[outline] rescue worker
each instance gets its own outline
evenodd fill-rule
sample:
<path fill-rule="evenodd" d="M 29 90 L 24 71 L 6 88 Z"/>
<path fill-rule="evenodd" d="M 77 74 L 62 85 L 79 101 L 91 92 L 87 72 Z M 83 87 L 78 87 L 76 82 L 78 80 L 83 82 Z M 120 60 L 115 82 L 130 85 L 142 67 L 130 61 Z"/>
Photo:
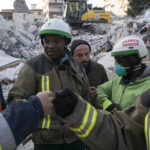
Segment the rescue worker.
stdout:
<path fill-rule="evenodd" d="M 43 116 L 51 113 L 53 105 L 51 101 L 52 101 L 52 97 L 51 92 L 39 92 L 36 96 L 32 96 L 27 99 L 26 101 L 22 101 L 16 102 L 11 105 L 3 111 L 0 114 L 0 150 L 14 150 L 14 148 L 18 145 L 32 132 L 36 129 L 40 120 Z"/>
<path fill-rule="evenodd" d="M 76 133 L 77 136 L 84 142 L 93 150 L 146 150 L 146 144 L 144 132 L 144 119 L 147 113 L 150 109 L 150 89 L 145 92 L 140 96 L 136 100 L 133 105 L 126 108 L 122 111 L 116 111 L 113 113 L 103 110 L 97 110 L 91 105 L 84 100 L 79 96 L 69 89 L 66 89 L 57 93 L 56 94 L 53 102 L 54 104 L 55 112 L 60 118 L 62 120 L 70 126 L 70 130 Z M 61 105 L 61 109 L 59 109 L 60 107 Z"/>
<path fill-rule="evenodd" d="M 86 74 L 88 78 L 90 87 L 90 95 L 92 100 L 94 100 L 96 98 L 97 94 L 97 86 L 102 84 L 107 81 L 108 81 L 108 79 L 104 66 L 91 60 L 90 58 L 91 48 L 90 44 L 86 41 L 85 40 L 77 39 L 72 42 L 70 46 L 70 50 L 74 58 L 76 58 L 83 66 L 86 71 Z"/>
<path fill-rule="evenodd" d="M 131 105 L 136 101 L 137 97 L 148 89 L 150 88 L 150 66 L 143 63 L 142 62 L 142 58 L 144 58 L 147 54 L 147 50 L 145 45 L 142 39 L 135 35 L 131 35 L 122 38 L 116 43 L 111 54 L 115 59 L 116 62 L 115 67 L 115 71 L 117 75 L 113 80 L 106 82 L 103 84 L 98 86 L 97 89 L 97 97 L 96 104 L 100 107 L 101 107 L 105 110 L 106 107 L 107 109 L 109 105 L 113 103 L 114 105 L 119 106 L 122 110 Z M 115 107 L 114 111 L 115 110 L 119 109 Z"/>
<path fill-rule="evenodd" d="M 63 20 L 55 18 L 56 19 L 51 19 L 44 24 L 41 29 L 39 33 L 44 49 L 44 53 L 26 62 L 19 75 L 14 85 L 10 91 L 8 98 L 8 102 L 12 102 L 14 98 L 15 99 L 25 98 L 26 96 L 34 94 L 40 91 L 47 91 L 51 90 L 55 94 L 59 90 L 66 88 L 69 88 L 81 95 L 84 99 L 88 100 L 90 99 L 89 94 L 89 86 L 87 77 L 84 69 L 80 63 L 72 57 L 67 47 L 71 40 L 72 35 L 69 26 Z M 41 120 L 36 131 L 33 134 L 34 150 L 60 150 L 64 149 L 75 150 L 84 150 L 85 146 L 77 137 L 72 131 L 70 131 L 67 125 L 57 119 L 55 113 L 50 116 L 49 115 Z"/>

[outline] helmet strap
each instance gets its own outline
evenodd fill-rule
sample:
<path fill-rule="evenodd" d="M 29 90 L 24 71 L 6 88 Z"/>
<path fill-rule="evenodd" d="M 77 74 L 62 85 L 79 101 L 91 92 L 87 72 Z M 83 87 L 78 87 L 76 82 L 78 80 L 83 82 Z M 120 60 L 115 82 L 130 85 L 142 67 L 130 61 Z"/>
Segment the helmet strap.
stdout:
<path fill-rule="evenodd" d="M 129 67 L 125 67 L 125 68 L 127 72 L 127 73 L 126 77 L 129 78 L 133 76 L 134 72 L 139 71 L 137 70 L 141 70 L 142 66 L 140 57 L 137 61 L 137 65 L 133 64 L 132 63 L 131 59 L 133 58 L 129 57 L 128 59 L 130 66 Z"/>

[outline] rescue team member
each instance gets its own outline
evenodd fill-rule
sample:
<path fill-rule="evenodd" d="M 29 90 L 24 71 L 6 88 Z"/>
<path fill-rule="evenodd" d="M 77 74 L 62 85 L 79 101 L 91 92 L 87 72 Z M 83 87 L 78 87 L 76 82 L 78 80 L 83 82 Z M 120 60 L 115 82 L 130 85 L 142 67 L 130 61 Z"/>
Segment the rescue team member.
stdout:
<path fill-rule="evenodd" d="M 107 81 L 108 81 L 108 79 L 104 66 L 91 60 L 90 58 L 91 48 L 90 44 L 86 41 L 85 40 L 77 39 L 72 42 L 70 46 L 70 50 L 74 58 L 76 58 L 83 66 L 86 71 L 86 74 L 88 78 L 90 87 L 90 96 L 93 101 L 96 98 L 97 94 L 97 86 L 102 84 Z"/>
<path fill-rule="evenodd" d="M 104 84 L 98 86 L 97 91 L 97 97 L 96 104 L 100 106 L 105 110 L 110 103 L 114 103 L 118 105 L 119 105 L 122 110 L 131 105 L 136 101 L 137 97 L 148 89 L 150 88 L 150 66 L 142 63 L 142 58 L 144 58 L 147 54 L 147 50 L 145 45 L 143 41 L 138 36 L 134 35 L 130 35 L 122 38 L 116 43 L 111 54 L 113 56 L 114 56 L 116 62 L 115 67 L 115 71 L 118 76 L 112 80 L 104 83 Z"/>
<path fill-rule="evenodd" d="M 26 101 L 22 101 L 16 102 L 11 105 L 3 111 L 1 112 L 0 117 L 0 150 L 14 150 L 14 148 L 18 145 L 32 132 L 36 129 L 40 120 L 43 116 L 51 113 L 53 104 L 52 103 L 51 92 L 39 92 L 36 96 L 32 96 L 27 99 Z"/>
<path fill-rule="evenodd" d="M 70 126 L 70 130 L 76 133 L 77 136 L 84 142 L 93 150 L 146 150 L 146 142 L 144 132 L 144 119 L 147 113 L 150 109 L 150 89 L 137 98 L 134 104 L 121 111 L 115 111 L 113 114 L 107 111 L 95 109 L 94 107 L 84 100 L 79 96 L 69 89 L 65 89 L 65 90 L 58 92 L 55 97 L 53 102 L 56 113 L 60 118 L 62 120 Z M 149 136 L 149 125 L 147 131 Z M 150 118 L 146 118 L 149 122 Z M 148 143 L 150 138 L 147 138 Z"/>
<path fill-rule="evenodd" d="M 69 26 L 63 20 L 54 18 L 56 19 L 51 19 L 44 24 L 41 29 L 39 33 L 44 49 L 44 53 L 26 62 L 25 66 L 22 69 L 16 81 L 9 94 L 8 101 L 12 103 L 13 99 L 19 99 L 24 98 L 28 95 L 36 94 L 39 91 L 51 90 L 55 94 L 59 90 L 66 88 L 71 89 L 81 95 L 85 100 L 89 100 L 89 86 L 87 77 L 84 69 L 80 63 L 71 56 L 67 47 L 71 40 L 72 35 Z M 64 149 L 75 150 L 84 150 L 86 145 L 82 143 L 72 131 L 70 131 L 67 125 L 64 125 L 64 123 L 57 119 L 55 114 L 49 115 L 41 120 L 36 131 L 33 134 L 34 150 L 60 150 Z"/>

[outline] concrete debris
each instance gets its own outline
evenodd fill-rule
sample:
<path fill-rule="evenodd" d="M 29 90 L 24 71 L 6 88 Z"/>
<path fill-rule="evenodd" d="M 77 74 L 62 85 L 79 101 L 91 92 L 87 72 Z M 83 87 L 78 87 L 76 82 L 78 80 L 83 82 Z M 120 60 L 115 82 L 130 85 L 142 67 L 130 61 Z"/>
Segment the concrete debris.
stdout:
<path fill-rule="evenodd" d="M 0 82 L 5 81 L 14 82 L 14 81 L 18 75 L 19 71 L 22 66 L 22 65 L 24 62 L 24 61 L 18 58 L 15 58 L 6 54 L 4 51 L 0 50 Z"/>
<path fill-rule="evenodd" d="M 23 58 L 28 59 L 32 57 L 36 54 L 38 50 L 39 52 L 42 48 L 40 41 L 38 37 L 38 33 L 39 29 L 36 25 L 27 24 L 19 24 L 15 22 L 11 21 L 8 21 L 4 20 L 2 16 L 0 16 L 0 20 L 1 24 L 0 29 L 0 49 L 1 49 L 7 53 L 9 55 L 14 56 L 12 57 Z"/>
<path fill-rule="evenodd" d="M 87 30 L 74 30 L 72 31 L 73 35 L 73 39 L 82 39 L 86 40 L 90 43 L 92 48 L 91 55 L 91 59 L 100 63 L 101 63 L 101 59 L 105 57 L 109 59 L 107 55 L 104 53 L 108 52 L 109 53 L 112 49 L 112 48 L 116 41 L 117 41 L 122 37 L 132 34 L 136 34 L 142 37 L 147 45 L 147 47 L 150 41 L 150 23 L 145 21 L 145 16 L 147 16 L 146 18 L 149 18 L 149 10 L 147 10 L 144 15 L 138 16 L 134 19 L 129 17 L 119 17 L 113 14 L 111 14 L 111 23 L 109 24 L 105 24 L 101 23 L 97 24 L 92 24 L 93 29 L 95 29 L 95 32 L 88 31 L 88 28 L 89 24 L 85 25 L 86 28 L 87 26 Z M 43 23 L 41 22 L 37 24 L 33 24 L 25 23 L 27 24 L 12 22 L 14 21 L 8 21 L 4 20 L 2 16 L 0 16 L 0 20 L 1 24 L 0 29 L 0 49 L 2 50 L 8 55 L 24 60 L 29 59 L 41 53 L 42 49 L 43 49 L 41 43 L 40 39 L 38 35 L 39 30 Z M 114 65 L 111 60 L 108 66 L 104 64 L 104 65 L 108 70 L 112 71 L 114 69 L 112 69 Z"/>
<path fill-rule="evenodd" d="M 144 21 L 146 22 L 150 22 L 150 9 L 148 9 L 145 14 L 144 17 Z"/>

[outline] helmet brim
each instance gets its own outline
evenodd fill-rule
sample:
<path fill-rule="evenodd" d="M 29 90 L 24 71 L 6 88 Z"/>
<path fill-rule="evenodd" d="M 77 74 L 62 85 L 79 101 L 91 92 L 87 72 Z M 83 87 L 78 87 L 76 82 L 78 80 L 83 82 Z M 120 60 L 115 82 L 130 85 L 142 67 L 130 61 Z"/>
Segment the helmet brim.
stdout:
<path fill-rule="evenodd" d="M 134 50 L 128 50 L 122 51 L 124 50 L 120 51 L 118 51 L 114 52 L 116 51 L 111 52 L 111 56 L 115 56 L 113 57 L 118 56 L 125 56 L 133 54 L 137 54 L 140 59 L 140 55 L 138 50 L 136 49 Z"/>
<path fill-rule="evenodd" d="M 39 33 L 39 35 L 53 34 L 59 35 L 64 37 L 68 39 L 71 39 L 72 37 L 72 35 L 68 33 L 63 31 L 56 30 L 52 29 L 54 30 L 46 29 L 45 30 L 41 30 Z"/>

